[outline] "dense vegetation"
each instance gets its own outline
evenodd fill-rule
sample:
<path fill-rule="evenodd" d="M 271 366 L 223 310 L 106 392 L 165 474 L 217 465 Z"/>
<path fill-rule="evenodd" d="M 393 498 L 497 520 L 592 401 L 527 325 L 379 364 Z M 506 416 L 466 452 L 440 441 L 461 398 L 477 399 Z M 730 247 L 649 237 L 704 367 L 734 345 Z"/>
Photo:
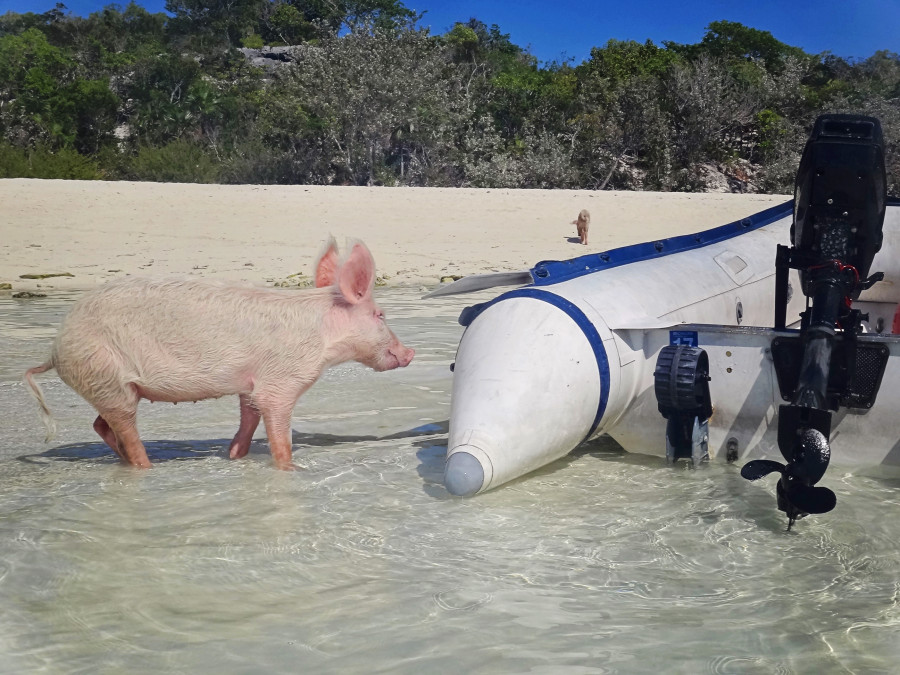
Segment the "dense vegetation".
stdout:
<path fill-rule="evenodd" d="M 608 41 L 582 63 L 540 63 L 497 28 L 472 19 L 439 36 L 418 27 L 419 17 L 395 0 L 167 0 L 167 14 L 151 14 L 137 4 L 112 5 L 86 18 L 70 15 L 63 4 L 43 14 L 9 12 L 0 17 L 0 178 L 17 176 L 240 183 L 290 183 L 680 190 L 729 189 L 789 193 L 800 150 L 817 113 L 854 112 L 879 116 L 884 127 L 892 194 L 900 193 L 900 55 L 881 51 L 864 60 L 850 61 L 827 53 L 814 56 L 777 40 L 769 33 L 726 21 L 711 23 L 699 44 Z M 274 54 L 286 60 L 256 67 L 246 48 L 293 45 Z"/>

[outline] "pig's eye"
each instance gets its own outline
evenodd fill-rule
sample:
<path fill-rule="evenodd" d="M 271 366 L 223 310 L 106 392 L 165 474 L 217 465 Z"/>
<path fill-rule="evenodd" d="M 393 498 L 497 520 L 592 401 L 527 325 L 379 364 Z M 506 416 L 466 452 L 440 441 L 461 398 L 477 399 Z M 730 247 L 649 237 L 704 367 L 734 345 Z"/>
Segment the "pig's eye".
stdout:
<path fill-rule="evenodd" d="M 377 311 L 375 315 L 377 319 L 383 321 L 385 320 L 385 316 L 383 312 L 381 311 Z"/>

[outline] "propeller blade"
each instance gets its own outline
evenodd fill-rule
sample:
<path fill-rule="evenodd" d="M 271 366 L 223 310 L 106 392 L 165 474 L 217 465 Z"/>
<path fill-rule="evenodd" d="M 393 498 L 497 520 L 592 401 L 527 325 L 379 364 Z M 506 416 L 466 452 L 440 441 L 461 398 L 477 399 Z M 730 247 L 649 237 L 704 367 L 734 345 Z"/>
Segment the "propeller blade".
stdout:
<path fill-rule="evenodd" d="M 530 271 L 519 271 L 517 272 L 503 272 L 479 275 L 471 275 L 458 280 L 450 284 L 443 285 L 435 290 L 423 296 L 424 299 L 457 294 L 467 293 L 499 286 L 529 284 L 534 282 Z"/>
<path fill-rule="evenodd" d="M 836 504 L 836 494 L 831 490 L 824 487 L 809 487 L 801 484 L 796 481 L 791 481 L 787 496 L 788 501 L 798 510 L 805 513 L 814 514 L 826 513 L 834 509 Z"/>
<path fill-rule="evenodd" d="M 773 472 L 783 473 L 786 467 L 782 464 L 776 461 L 764 459 L 757 459 L 749 462 L 741 468 L 741 476 L 749 480 L 756 480 L 765 476 Z"/>
<path fill-rule="evenodd" d="M 792 461 L 788 464 L 788 472 L 807 486 L 813 486 L 823 477 L 829 463 L 831 453 L 828 440 L 818 429 L 806 428 L 801 434 L 794 452 Z"/>

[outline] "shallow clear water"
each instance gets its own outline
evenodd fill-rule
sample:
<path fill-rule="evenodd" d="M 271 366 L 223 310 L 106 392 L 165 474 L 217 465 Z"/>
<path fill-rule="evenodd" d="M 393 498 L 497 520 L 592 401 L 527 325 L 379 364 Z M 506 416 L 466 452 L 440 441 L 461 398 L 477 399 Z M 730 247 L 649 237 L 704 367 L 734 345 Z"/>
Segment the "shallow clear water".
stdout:
<path fill-rule="evenodd" d="M 482 296 L 422 301 L 414 290 L 386 290 L 379 295 L 394 330 L 418 354 L 410 368 L 379 374 L 351 364 L 329 371 L 300 402 L 294 414 L 296 473 L 273 471 L 265 441 L 256 442 L 247 460 L 231 462 L 224 455 L 239 420 L 236 398 L 187 405 L 141 404 L 140 427 L 155 468 L 141 472 L 122 467 L 92 433 L 90 408 L 50 373 L 39 377 L 59 425 L 58 440 L 45 446 L 36 406 L 20 383 L 23 370 L 44 360 L 57 324 L 75 296 L 0 303 L 0 673 L 278 673 L 894 673 L 900 650 L 900 480 L 882 475 L 856 475 L 832 468 L 824 482 L 839 495 L 834 513 L 800 521 L 791 533 L 774 507 L 774 481 L 751 484 L 739 478 L 737 466 L 717 464 L 694 471 L 667 467 L 656 457 L 624 454 L 612 441 L 595 441 L 540 472 L 472 500 L 452 499 L 442 488 L 452 362 L 461 330 L 455 319 L 462 306 Z"/>

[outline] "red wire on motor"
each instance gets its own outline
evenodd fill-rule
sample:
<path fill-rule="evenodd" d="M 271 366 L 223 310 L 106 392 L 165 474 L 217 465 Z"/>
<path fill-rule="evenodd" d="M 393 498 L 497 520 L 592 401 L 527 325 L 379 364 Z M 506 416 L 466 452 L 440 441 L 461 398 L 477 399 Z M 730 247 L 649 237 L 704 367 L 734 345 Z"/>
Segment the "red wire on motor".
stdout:
<path fill-rule="evenodd" d="M 835 266 L 839 272 L 843 272 L 848 269 L 852 270 L 854 274 L 854 286 L 859 284 L 859 274 L 857 269 L 854 265 L 845 264 L 838 259 L 833 259 L 828 262 L 813 266 L 808 269 L 811 270 L 826 268 L 830 266 Z M 845 295 L 844 300 L 845 305 L 848 309 L 852 307 L 852 301 L 850 295 Z M 900 307 L 895 318 L 895 327 L 900 328 L 898 325 L 898 318 L 900 318 Z M 836 323 L 837 327 L 842 329 L 839 321 Z"/>

